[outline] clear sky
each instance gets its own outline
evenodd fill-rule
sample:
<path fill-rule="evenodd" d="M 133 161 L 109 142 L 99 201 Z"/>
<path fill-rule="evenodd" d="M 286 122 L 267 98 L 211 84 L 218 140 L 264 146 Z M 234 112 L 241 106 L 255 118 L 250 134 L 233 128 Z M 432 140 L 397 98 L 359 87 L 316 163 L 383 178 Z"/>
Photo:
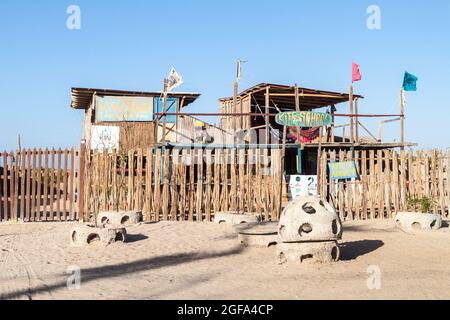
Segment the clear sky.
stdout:
<path fill-rule="evenodd" d="M 160 91 L 163 79 L 174 65 L 184 77 L 186 83 L 178 90 L 200 92 L 203 96 L 187 110 L 202 112 L 218 112 L 217 98 L 231 95 L 236 58 L 248 61 L 244 66 L 241 90 L 262 82 L 292 84 L 326 90 L 347 91 L 350 81 L 352 59 L 360 64 L 363 80 L 355 85 L 355 90 L 366 97 L 360 104 L 360 113 L 399 113 L 399 93 L 405 69 L 419 77 L 418 91 L 407 93 L 406 139 L 418 143 L 421 148 L 450 148 L 449 100 L 450 50 L 450 1 L 446 0 L 329 0 L 255 1 L 231 0 L 223 1 L 201 0 L 143 1 L 95 0 L 49 1 L 1 0 L 0 5 L 0 110 L 0 150 L 15 148 L 17 133 L 21 134 L 23 147 L 65 147 L 79 144 L 82 125 L 82 112 L 70 109 L 70 87 L 84 87 Z M 66 26 L 68 5 L 79 5 L 81 12 L 81 30 L 69 30 Z M 371 4 L 381 8 L 381 30 L 369 30 L 365 24 L 369 15 L 365 12 Z M 399 137 L 399 124 L 386 125 L 385 138 L 392 141 Z M 378 121 L 362 120 L 376 135 Z M 338 105 L 338 111 L 348 112 L 348 105 Z"/>

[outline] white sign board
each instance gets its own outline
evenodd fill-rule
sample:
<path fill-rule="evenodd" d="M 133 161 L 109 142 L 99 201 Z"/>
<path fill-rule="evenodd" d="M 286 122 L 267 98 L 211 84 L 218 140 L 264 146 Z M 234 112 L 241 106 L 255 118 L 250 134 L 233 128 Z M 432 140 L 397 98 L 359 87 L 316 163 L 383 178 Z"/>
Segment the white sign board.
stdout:
<path fill-rule="evenodd" d="M 317 184 L 317 180 L 318 180 L 316 175 L 290 175 L 289 178 L 289 187 L 288 194 L 289 192 L 290 201 L 300 196 L 318 196 Z"/>
<path fill-rule="evenodd" d="M 106 150 L 110 151 L 114 149 L 119 149 L 120 127 L 114 126 L 91 126 L 91 135 L 90 146 L 92 150 L 99 150 L 101 151 Z"/>

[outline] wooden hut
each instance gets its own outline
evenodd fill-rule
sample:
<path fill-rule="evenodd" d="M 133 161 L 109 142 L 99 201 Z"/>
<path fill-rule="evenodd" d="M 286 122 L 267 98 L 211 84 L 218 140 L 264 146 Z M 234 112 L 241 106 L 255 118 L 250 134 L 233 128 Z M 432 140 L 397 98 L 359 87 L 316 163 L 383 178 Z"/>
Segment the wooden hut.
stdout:
<path fill-rule="evenodd" d="M 176 142 L 177 136 L 177 128 L 180 124 L 178 116 L 167 116 L 164 122 L 163 117 L 154 115 L 163 111 L 163 100 L 161 92 L 148 92 L 102 89 L 72 88 L 72 100 L 71 107 L 78 110 L 84 110 L 84 122 L 83 137 L 89 149 L 122 148 L 126 149 L 139 148 L 145 148 L 163 141 Z M 168 94 L 167 103 L 167 112 L 176 113 L 192 103 L 201 95 L 196 93 L 173 92 Z M 165 121 L 165 129 L 162 128 Z M 164 131 L 166 137 L 162 137 Z"/>

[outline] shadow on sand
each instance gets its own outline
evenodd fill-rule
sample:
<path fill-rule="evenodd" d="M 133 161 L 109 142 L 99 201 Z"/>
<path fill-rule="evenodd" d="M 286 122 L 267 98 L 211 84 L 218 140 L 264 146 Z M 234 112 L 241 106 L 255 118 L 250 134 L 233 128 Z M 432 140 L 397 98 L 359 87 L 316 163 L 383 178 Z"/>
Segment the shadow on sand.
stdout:
<path fill-rule="evenodd" d="M 355 260 L 359 257 L 365 255 L 374 251 L 378 249 L 384 245 L 384 242 L 380 240 L 361 240 L 363 241 L 347 242 L 340 245 L 340 252 L 341 250 L 340 259 L 342 261 L 350 261 Z"/>
<path fill-rule="evenodd" d="M 149 270 L 153 270 L 162 268 L 172 266 L 209 259 L 213 259 L 238 254 L 243 251 L 243 247 L 239 246 L 238 247 L 228 250 L 220 252 L 191 253 L 161 256 L 140 260 L 128 263 L 93 268 L 83 269 L 81 271 L 81 282 L 86 283 L 100 279 L 109 278 L 113 278 Z M 61 275 L 64 280 L 60 282 L 17 291 L 11 293 L 0 295 L 0 300 L 9 299 L 14 299 L 26 296 L 31 300 L 33 295 L 43 292 L 50 292 L 67 286 L 67 275 Z"/>

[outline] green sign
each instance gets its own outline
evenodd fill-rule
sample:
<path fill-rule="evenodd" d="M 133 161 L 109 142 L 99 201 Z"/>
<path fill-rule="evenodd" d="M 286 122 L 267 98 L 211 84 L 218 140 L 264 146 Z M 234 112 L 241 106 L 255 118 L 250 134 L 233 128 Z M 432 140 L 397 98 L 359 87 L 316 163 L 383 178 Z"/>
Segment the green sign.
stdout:
<path fill-rule="evenodd" d="M 350 161 L 346 162 L 330 162 L 329 164 L 330 174 L 332 179 L 336 180 L 357 178 L 358 176 L 355 163 L 354 161 Z"/>
<path fill-rule="evenodd" d="M 276 122 L 281 125 L 285 126 L 300 127 L 315 127 L 330 126 L 332 119 L 331 115 L 324 113 L 305 111 L 301 111 L 299 112 L 287 112 L 279 113 L 276 117 Z"/>

